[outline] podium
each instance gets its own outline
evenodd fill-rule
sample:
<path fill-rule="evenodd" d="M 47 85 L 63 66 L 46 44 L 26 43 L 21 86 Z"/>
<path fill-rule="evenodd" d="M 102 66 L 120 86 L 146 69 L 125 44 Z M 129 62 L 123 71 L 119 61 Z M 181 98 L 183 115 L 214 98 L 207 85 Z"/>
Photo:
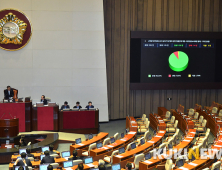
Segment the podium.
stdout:
<path fill-rule="evenodd" d="M 0 119 L 0 137 L 5 137 L 9 138 L 10 137 L 14 137 L 18 135 L 19 133 L 19 120 L 18 118 L 16 119 Z"/>

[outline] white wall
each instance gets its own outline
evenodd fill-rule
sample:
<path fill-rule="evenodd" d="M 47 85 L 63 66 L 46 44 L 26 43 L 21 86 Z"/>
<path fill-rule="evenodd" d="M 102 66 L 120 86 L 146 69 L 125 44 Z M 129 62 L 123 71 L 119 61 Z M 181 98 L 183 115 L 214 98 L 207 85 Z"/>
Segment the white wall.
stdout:
<path fill-rule="evenodd" d="M 15 0 L 0 0 L 1 5 L 1 9 L 8 8 L 18 9 L 26 14 L 32 23 L 33 34 L 31 40 L 28 45 L 19 51 L 11 52 L 0 49 L 0 90 L 2 91 L 9 85 L 19 90 L 19 97 L 31 96 L 34 102 L 39 101 L 42 94 L 44 94 L 61 105 L 66 99 L 72 107 L 78 99 L 84 108 L 88 101 L 92 101 L 94 106 L 100 108 L 100 121 L 108 121 L 107 85 L 106 76 L 105 48 L 103 10 L 103 0 Z"/>

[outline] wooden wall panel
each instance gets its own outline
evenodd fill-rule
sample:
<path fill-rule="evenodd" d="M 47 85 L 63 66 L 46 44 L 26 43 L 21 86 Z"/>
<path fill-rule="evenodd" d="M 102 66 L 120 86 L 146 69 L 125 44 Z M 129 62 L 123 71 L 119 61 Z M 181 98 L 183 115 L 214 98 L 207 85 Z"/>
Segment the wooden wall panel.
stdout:
<path fill-rule="evenodd" d="M 105 39 L 106 49 L 108 95 L 109 118 L 114 119 L 125 118 L 127 114 L 134 116 L 140 116 L 144 113 L 148 115 L 152 111 L 157 112 L 157 107 L 160 106 L 165 107 L 168 109 L 177 108 L 178 104 L 184 105 L 186 109 L 194 107 L 195 103 L 197 103 L 203 106 L 209 106 L 213 100 L 222 104 L 222 90 L 150 90 L 129 90 L 130 54 L 130 31 L 210 31 L 221 32 L 222 18 L 222 0 L 104 0 Z M 168 101 L 166 97 L 172 97 L 173 101 Z"/>

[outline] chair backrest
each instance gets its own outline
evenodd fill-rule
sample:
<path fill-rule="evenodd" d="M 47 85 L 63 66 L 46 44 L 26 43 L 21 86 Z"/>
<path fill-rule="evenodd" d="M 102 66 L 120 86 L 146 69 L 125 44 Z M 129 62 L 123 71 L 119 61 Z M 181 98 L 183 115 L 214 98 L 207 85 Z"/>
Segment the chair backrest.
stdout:
<path fill-rule="evenodd" d="M 136 142 L 132 142 L 128 144 L 126 148 L 126 152 L 127 151 L 131 149 L 131 144 L 135 143 Z"/>
<path fill-rule="evenodd" d="M 219 112 L 219 116 L 222 117 L 222 108 Z"/>
<path fill-rule="evenodd" d="M 105 140 L 104 138 L 103 145 L 103 146 L 108 145 L 110 142 L 110 138 L 106 138 Z"/>
<path fill-rule="evenodd" d="M 165 170 L 171 170 L 173 165 L 173 161 L 171 159 L 167 159 L 165 166 Z"/>
<path fill-rule="evenodd" d="M 30 141 L 27 145 L 27 146 L 31 145 L 31 143 Z"/>
<path fill-rule="evenodd" d="M 212 112 L 213 114 L 217 113 L 218 109 L 217 107 L 213 107 Z"/>
<path fill-rule="evenodd" d="M 169 145 L 173 145 L 171 146 L 176 145 L 174 143 L 174 138 L 176 137 L 172 138 L 167 142 L 167 146 Z"/>
<path fill-rule="evenodd" d="M 193 116 L 194 114 L 194 109 L 192 108 L 190 108 L 188 114 L 189 116 Z"/>
<path fill-rule="evenodd" d="M 96 143 L 93 143 L 89 145 L 88 151 L 90 152 L 90 150 L 93 150 L 91 149 L 96 148 Z"/>
<path fill-rule="evenodd" d="M 32 167 L 28 166 L 28 170 L 32 170 Z"/>
<path fill-rule="evenodd" d="M 198 119 L 199 113 L 197 112 L 195 112 L 194 119 Z"/>
<path fill-rule="evenodd" d="M 178 122 L 178 120 L 176 120 L 174 124 L 174 128 L 177 128 Z"/>
<path fill-rule="evenodd" d="M 139 162 L 144 159 L 144 154 L 140 154 L 136 155 L 134 159 L 135 169 L 139 169 Z"/>
<path fill-rule="evenodd" d="M 54 157 L 54 158 L 58 157 L 58 154 L 51 154 L 50 156 Z"/>
<path fill-rule="evenodd" d="M 219 169 L 220 170 L 221 162 L 222 161 L 218 161 L 213 164 L 212 165 L 211 170 Z"/>
<path fill-rule="evenodd" d="M 159 149 L 164 149 L 166 147 L 167 143 L 161 143 L 163 144 L 159 145 Z"/>
<path fill-rule="evenodd" d="M 165 116 L 166 118 L 170 118 L 171 113 L 169 112 L 171 111 L 166 111 L 166 115 Z"/>
<path fill-rule="evenodd" d="M 110 164 L 114 163 L 113 162 L 113 156 L 117 155 L 119 152 L 119 150 L 114 150 L 116 151 L 113 151 L 111 155 Z"/>
<path fill-rule="evenodd" d="M 34 159 L 35 158 L 31 157 L 26 158 L 30 160 L 30 161 L 34 161 Z"/>
<path fill-rule="evenodd" d="M 81 164 L 79 163 L 83 163 L 83 162 L 80 158 L 79 160 L 73 160 L 73 166 L 76 165 Z"/>
<path fill-rule="evenodd" d="M 206 133 L 210 134 L 210 128 L 207 128 Z"/>
<path fill-rule="evenodd" d="M 146 126 L 147 130 L 149 128 L 150 122 L 151 121 L 147 121 Z"/>
<path fill-rule="evenodd" d="M 50 165 L 54 166 L 53 167 L 53 169 L 57 169 L 57 168 L 59 165 L 59 163 L 51 163 Z"/>
<path fill-rule="evenodd" d="M 146 117 L 146 114 L 143 114 L 142 117 L 142 121 L 145 121 Z"/>
<path fill-rule="evenodd" d="M 99 159 L 98 164 L 99 165 L 105 165 L 105 161 L 101 159 Z"/>
<path fill-rule="evenodd" d="M 207 148 L 207 144 L 208 136 L 205 136 L 203 140 L 203 146 L 202 144 L 203 148 Z"/>
<path fill-rule="evenodd" d="M 173 123 L 174 123 L 175 119 L 175 116 L 172 116 L 170 122 Z"/>
<path fill-rule="evenodd" d="M 149 130 L 149 128 L 144 134 L 144 138 L 145 142 L 148 140 Z"/>
<path fill-rule="evenodd" d="M 206 127 L 207 120 L 205 118 L 202 123 L 202 126 L 205 127 Z"/>
<path fill-rule="evenodd" d="M 114 137 L 115 141 L 118 140 L 119 136 L 119 135 L 118 131 L 115 135 L 114 133 Z"/>
<path fill-rule="evenodd" d="M 203 120 L 203 116 L 200 116 L 199 121 L 201 124 Z"/>

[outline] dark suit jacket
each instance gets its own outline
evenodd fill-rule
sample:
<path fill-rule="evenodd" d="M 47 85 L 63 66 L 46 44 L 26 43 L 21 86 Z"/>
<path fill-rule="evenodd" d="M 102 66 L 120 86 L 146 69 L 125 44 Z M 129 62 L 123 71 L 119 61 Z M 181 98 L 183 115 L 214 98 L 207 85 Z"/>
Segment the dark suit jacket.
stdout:
<path fill-rule="evenodd" d="M 25 170 L 29 170 L 27 165 L 26 167 L 25 165 Z M 15 166 L 17 165 L 13 165 L 13 170 L 15 170 Z"/>
<path fill-rule="evenodd" d="M 46 156 L 41 160 L 41 164 L 46 163 L 55 163 L 54 157 L 50 156 Z"/>
<path fill-rule="evenodd" d="M 13 97 L 14 95 L 14 93 L 12 89 L 10 91 L 10 95 L 8 94 L 8 90 L 6 90 L 8 89 L 4 90 L 4 97 L 5 99 L 9 99 L 9 97 Z"/>
<path fill-rule="evenodd" d="M 27 154 L 27 157 L 33 157 L 34 159 L 34 155 L 30 153 L 31 154 Z"/>
<path fill-rule="evenodd" d="M 70 157 L 72 158 L 68 158 L 68 160 L 79 160 L 81 158 L 79 157 Z"/>
<path fill-rule="evenodd" d="M 65 109 L 65 105 L 62 105 L 61 108 L 61 110 Z M 68 105 L 67 104 L 66 109 L 70 109 L 70 106 Z"/>
<path fill-rule="evenodd" d="M 19 145 L 22 147 L 27 146 L 26 142 L 23 142 Z"/>
<path fill-rule="evenodd" d="M 21 160 L 17 162 L 16 166 L 24 166 L 24 162 Z M 32 166 L 32 164 L 30 160 L 29 159 L 25 159 L 27 166 Z"/>
<path fill-rule="evenodd" d="M 48 103 L 49 102 L 45 99 L 42 101 L 41 99 L 40 102 L 43 102 L 44 105 L 47 105 Z"/>
<path fill-rule="evenodd" d="M 89 111 L 89 105 L 88 105 L 86 107 Z M 92 106 L 91 104 L 91 108 L 94 108 L 93 104 Z"/>
<path fill-rule="evenodd" d="M 50 151 L 49 150 L 50 155 L 53 154 L 58 154 L 56 152 Z"/>
<path fill-rule="evenodd" d="M 83 108 L 81 107 L 83 106 L 79 105 L 79 109 Z M 77 106 L 72 107 L 75 108 L 77 108 Z"/>

